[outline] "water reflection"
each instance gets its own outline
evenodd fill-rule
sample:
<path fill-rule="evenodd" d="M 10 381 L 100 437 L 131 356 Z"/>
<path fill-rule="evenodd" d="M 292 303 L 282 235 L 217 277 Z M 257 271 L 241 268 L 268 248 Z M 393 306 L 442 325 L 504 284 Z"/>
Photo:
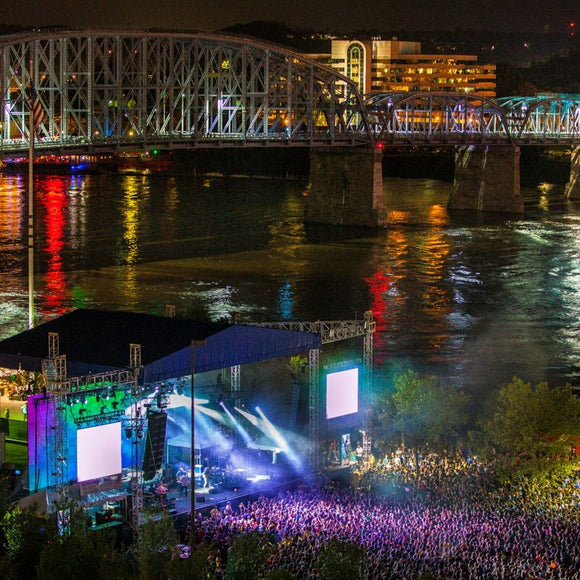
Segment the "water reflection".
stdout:
<path fill-rule="evenodd" d="M 27 327 L 28 307 L 27 302 L 28 290 L 26 274 L 27 270 L 27 264 L 25 251 L 27 239 L 27 218 L 25 205 L 27 185 L 27 179 L 19 175 L 0 176 L 0 329 L 0 336 L 14 333 Z"/>
<path fill-rule="evenodd" d="M 68 295 L 63 267 L 63 258 L 62 254 L 64 246 L 65 226 L 65 215 L 67 208 L 67 181 L 61 177 L 48 177 L 44 182 L 44 191 L 41 199 L 44 209 L 43 217 L 46 240 L 44 250 L 48 257 L 48 268 L 44 275 L 44 290 L 42 294 L 42 302 L 41 311 L 43 315 L 51 314 L 58 315 L 63 313 L 69 309 Z"/>
<path fill-rule="evenodd" d="M 580 380 L 580 208 L 561 199 L 561 188 L 542 186 L 526 195 L 526 216 L 516 219 L 490 215 L 450 213 L 445 209 L 451 184 L 429 180 L 388 179 L 385 184 L 389 224 L 380 233 L 303 224 L 303 184 L 258 180 L 197 179 L 184 177 L 89 175 L 77 177 L 38 176 L 37 291 L 43 319 L 80 306 L 164 313 L 166 303 L 182 313 L 200 304 L 212 319 L 230 318 L 235 312 L 247 320 L 331 320 L 355 318 L 372 309 L 376 319 L 375 364 L 385 374 L 397 364 L 440 374 L 463 386 L 495 385 L 516 375 L 533 382 Z M 0 272 L 1 276 L 0 337 L 26 329 L 26 181 L 19 176 L 0 175 Z"/>
<path fill-rule="evenodd" d="M 119 281 L 126 301 L 134 310 L 138 305 L 138 288 L 137 279 L 138 275 L 135 267 L 139 260 L 141 243 L 140 236 L 141 229 L 145 227 L 148 216 L 146 210 L 146 203 L 149 193 L 149 180 L 144 176 L 137 176 L 129 175 L 122 178 L 121 186 L 124 193 L 120 207 L 122 242 L 118 247 L 116 262 L 125 266 L 123 274 Z"/>

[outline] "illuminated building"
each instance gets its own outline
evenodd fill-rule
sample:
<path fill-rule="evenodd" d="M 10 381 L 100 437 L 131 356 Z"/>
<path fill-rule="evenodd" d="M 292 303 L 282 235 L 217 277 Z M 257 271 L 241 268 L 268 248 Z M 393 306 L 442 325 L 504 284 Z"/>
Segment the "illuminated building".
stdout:
<path fill-rule="evenodd" d="M 403 41 L 394 38 L 390 40 L 373 39 L 369 40 L 352 40 L 332 39 L 330 66 L 358 83 L 360 92 L 364 94 L 372 92 L 463 92 L 492 98 L 495 97 L 496 79 L 496 66 L 488 64 L 477 64 L 477 55 L 443 54 L 421 54 L 421 42 Z M 321 55 L 310 55 L 321 62 Z"/>

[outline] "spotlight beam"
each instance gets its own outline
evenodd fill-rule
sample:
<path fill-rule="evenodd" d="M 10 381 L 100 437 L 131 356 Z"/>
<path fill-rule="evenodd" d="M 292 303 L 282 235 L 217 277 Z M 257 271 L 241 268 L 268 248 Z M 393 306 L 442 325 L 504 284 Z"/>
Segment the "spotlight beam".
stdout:
<path fill-rule="evenodd" d="M 242 437 L 247 446 L 251 441 L 251 437 L 229 410 L 225 406 L 222 401 L 221 405 L 231 422 Z"/>
<path fill-rule="evenodd" d="M 257 427 L 260 423 L 260 419 L 252 414 L 237 407 L 234 407 L 235 410 L 241 414 L 253 425 Z"/>
<path fill-rule="evenodd" d="M 280 448 L 284 451 L 288 451 L 288 444 L 279 432 L 264 414 L 258 406 L 256 409 L 263 421 L 265 425 L 269 435 L 274 439 Z"/>

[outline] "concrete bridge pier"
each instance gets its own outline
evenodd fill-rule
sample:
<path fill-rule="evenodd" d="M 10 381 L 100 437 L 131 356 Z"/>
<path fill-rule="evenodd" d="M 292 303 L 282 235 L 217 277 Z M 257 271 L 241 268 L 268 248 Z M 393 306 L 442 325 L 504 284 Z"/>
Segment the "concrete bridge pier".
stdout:
<path fill-rule="evenodd" d="M 448 208 L 458 210 L 471 210 L 519 214 L 524 212 L 523 199 L 520 193 L 520 152 L 519 147 L 511 146 L 478 146 L 458 146 L 455 155 L 455 172 L 453 189 L 449 199 Z"/>
<path fill-rule="evenodd" d="M 353 148 L 335 147 L 312 148 L 310 155 L 310 187 L 306 201 L 305 214 L 305 222 L 340 225 L 371 227 L 386 227 L 387 214 L 384 204 L 382 166 L 383 150 L 365 147 Z"/>
<path fill-rule="evenodd" d="M 565 188 L 565 198 L 573 200 L 580 200 L 580 147 L 573 147 L 571 152 L 570 169 L 570 178 Z"/>

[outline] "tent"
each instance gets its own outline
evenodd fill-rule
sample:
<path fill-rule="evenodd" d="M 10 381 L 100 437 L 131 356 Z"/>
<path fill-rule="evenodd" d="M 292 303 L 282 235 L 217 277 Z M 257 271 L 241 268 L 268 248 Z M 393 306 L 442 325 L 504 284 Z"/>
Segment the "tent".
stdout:
<path fill-rule="evenodd" d="M 205 322 L 159 316 L 150 314 L 89 309 L 77 309 L 0 342 L 0 367 L 25 370 L 31 372 L 42 372 L 42 361 L 48 357 L 49 333 L 58 334 L 59 355 L 66 355 L 67 376 L 76 377 L 129 368 L 130 344 L 141 345 L 141 380 L 146 383 L 168 380 L 173 378 L 191 375 L 193 347 L 195 374 L 301 353 L 320 347 L 321 339 L 319 334 L 246 325 L 232 325 L 227 323 Z"/>
<path fill-rule="evenodd" d="M 36 508 L 37 513 L 44 515 L 54 513 L 56 510 L 54 503 L 58 498 L 57 492 L 48 489 L 44 489 L 33 494 L 26 496 L 18 501 L 18 506 L 22 509 L 28 509 L 34 507 Z"/>

